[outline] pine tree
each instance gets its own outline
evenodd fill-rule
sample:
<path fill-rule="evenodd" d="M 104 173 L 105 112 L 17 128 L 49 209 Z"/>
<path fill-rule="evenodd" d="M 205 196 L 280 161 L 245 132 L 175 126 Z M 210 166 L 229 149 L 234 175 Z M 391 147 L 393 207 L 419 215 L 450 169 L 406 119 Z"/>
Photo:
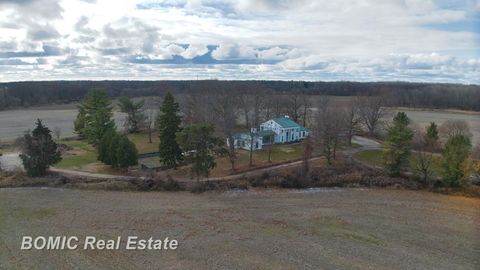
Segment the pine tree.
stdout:
<path fill-rule="evenodd" d="M 224 141 L 220 138 L 213 136 L 214 128 L 212 125 L 192 125 L 184 128 L 181 132 L 177 133 L 177 139 L 183 150 L 188 154 L 186 157 L 188 162 L 192 163 L 191 172 L 196 175 L 198 180 L 201 175 L 208 177 L 210 170 L 217 166 L 213 155 L 218 154 L 224 155 L 229 151 L 223 147 Z"/>
<path fill-rule="evenodd" d="M 167 93 L 164 99 L 160 109 L 160 113 L 158 118 L 159 136 L 160 140 L 159 147 L 159 153 L 160 161 L 165 167 L 170 168 L 176 168 L 177 164 L 181 161 L 182 157 L 182 151 L 179 146 L 176 140 L 176 133 L 180 130 L 181 118 L 178 114 L 179 112 L 179 106 L 177 102 L 175 102 L 174 97 L 169 93 Z"/>
<path fill-rule="evenodd" d="M 105 164 L 110 165 L 113 167 L 118 167 L 118 157 L 116 149 L 118 149 L 120 140 L 120 136 L 119 134 L 115 132 L 114 136 L 111 139 L 109 143 L 107 154 L 106 159 L 107 157 Z"/>
<path fill-rule="evenodd" d="M 462 166 L 469 155 L 472 146 L 471 141 L 469 137 L 464 135 L 455 135 L 449 139 L 445 145 L 445 148 L 443 153 L 442 168 L 442 173 L 443 179 L 446 184 L 450 186 L 457 186 L 461 185 L 461 181 L 465 175 Z"/>
<path fill-rule="evenodd" d="M 439 139 L 439 136 L 438 127 L 435 122 L 431 122 L 429 126 L 427 128 L 426 137 L 432 140 L 436 140 L 435 141 Z"/>
<path fill-rule="evenodd" d="M 437 147 L 439 138 L 439 134 L 438 127 L 435 122 L 431 122 L 429 126 L 426 128 L 425 139 L 425 145 L 431 150 L 433 150 L 433 148 Z"/>
<path fill-rule="evenodd" d="M 117 166 L 121 168 L 127 168 L 130 166 L 138 165 L 138 153 L 134 143 L 132 143 L 125 135 L 119 136 L 118 147 L 117 149 L 110 149 L 113 151 L 117 150 L 116 151 L 116 156 Z"/>
<path fill-rule="evenodd" d="M 98 154 L 97 159 L 105 164 L 110 165 L 112 165 L 110 161 L 110 145 L 112 141 L 113 138 L 117 135 L 116 131 L 112 130 L 109 130 L 109 131 L 105 133 L 97 148 Z"/>
<path fill-rule="evenodd" d="M 74 122 L 74 131 L 82 138 L 86 137 L 83 131 L 85 127 L 85 112 L 84 110 L 80 105 L 79 110 L 79 111 L 76 118 Z"/>
<path fill-rule="evenodd" d="M 47 168 L 52 165 L 58 163 L 61 159 L 61 155 L 57 147 L 57 145 L 52 138 L 50 129 L 42 124 L 42 122 L 39 118 L 36 123 L 36 126 L 32 133 L 25 134 L 22 147 L 22 152 L 20 155 L 23 165 L 26 170 L 28 175 L 33 176 L 40 176 L 45 175 Z"/>
<path fill-rule="evenodd" d="M 83 128 L 80 128 L 80 134 L 83 134 L 87 138 L 88 142 L 94 145 L 98 145 L 100 142 L 104 134 L 111 130 L 115 130 L 115 124 L 113 118 L 112 120 L 113 115 L 111 102 L 104 90 L 100 89 L 92 89 L 79 107 L 79 112 L 83 114 L 83 119 L 84 123 Z"/>
<path fill-rule="evenodd" d="M 385 167 L 388 173 L 393 176 L 398 176 L 403 168 L 407 166 L 409 161 L 409 157 L 411 152 L 411 148 L 410 143 L 413 137 L 413 131 L 408 127 L 410 120 L 404 112 L 400 112 L 395 115 L 393 120 L 393 124 L 387 128 L 386 142 L 386 148 L 384 153 L 385 163 Z"/>

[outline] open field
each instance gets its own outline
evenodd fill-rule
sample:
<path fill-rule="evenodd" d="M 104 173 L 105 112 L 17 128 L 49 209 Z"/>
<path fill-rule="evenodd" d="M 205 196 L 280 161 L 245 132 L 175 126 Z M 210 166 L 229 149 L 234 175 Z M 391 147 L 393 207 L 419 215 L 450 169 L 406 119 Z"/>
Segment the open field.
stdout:
<path fill-rule="evenodd" d="M 466 121 L 469 125 L 473 136 L 472 140 L 473 144 L 480 143 L 480 112 L 469 112 L 453 111 L 431 110 L 417 110 L 406 108 L 399 109 L 391 109 L 392 114 L 388 120 L 391 120 L 393 113 L 400 111 L 405 112 L 409 118 L 413 120 L 417 124 L 423 127 L 427 126 L 431 122 L 435 122 L 440 125 L 449 120 L 461 120 Z"/>
<path fill-rule="evenodd" d="M 73 122 L 78 112 L 75 104 L 64 104 L 62 105 L 53 105 L 14 110 L 0 111 L 0 141 L 10 141 L 21 135 L 27 130 L 33 128 L 35 120 L 38 118 L 44 120 L 45 124 L 53 130 L 54 127 L 60 127 L 62 131 L 62 137 L 69 137 L 73 135 Z M 464 120 L 468 122 L 472 130 L 474 137 L 474 142 L 480 142 L 480 112 L 474 112 L 451 111 L 445 110 L 415 110 L 407 108 L 401 108 L 400 111 L 405 111 L 412 120 L 423 126 L 427 125 L 430 122 L 434 121 L 440 124 L 448 120 Z M 146 109 L 154 109 L 158 107 L 159 97 L 146 97 Z M 346 102 L 352 98 L 349 97 L 334 97 L 334 101 L 337 106 L 344 106 Z M 123 127 L 124 114 L 119 112 L 115 112 L 115 120 L 118 127 Z M 392 113 L 399 109 L 390 109 Z M 388 118 L 390 121 L 391 114 Z M 242 121 L 240 116 L 240 123 Z"/>
<path fill-rule="evenodd" d="M 355 159 L 359 160 L 373 166 L 382 167 L 384 166 L 384 161 L 383 154 L 382 150 L 367 150 L 365 151 L 359 152 L 353 155 Z M 432 172 L 436 177 L 440 177 L 441 173 L 441 166 L 442 158 L 439 154 L 433 156 L 431 168 Z M 410 166 L 410 170 L 415 167 L 417 161 L 415 158 L 415 153 L 412 153 L 409 160 Z"/>
<path fill-rule="evenodd" d="M 149 268 L 164 269 L 477 269 L 480 265 L 480 200 L 425 192 L 370 189 L 320 189 L 301 191 L 273 190 L 260 190 L 244 192 L 210 193 L 199 195 L 182 192 L 173 193 L 153 192 L 147 193 L 90 191 L 28 188 L 24 189 L 0 189 L 0 269 L 144 269 Z M 20 251 L 20 238 L 25 235 L 74 235 L 81 238 L 90 235 L 107 238 L 134 236 L 177 239 L 180 247 L 175 251 L 127 251 L 123 249 L 116 251 Z"/>

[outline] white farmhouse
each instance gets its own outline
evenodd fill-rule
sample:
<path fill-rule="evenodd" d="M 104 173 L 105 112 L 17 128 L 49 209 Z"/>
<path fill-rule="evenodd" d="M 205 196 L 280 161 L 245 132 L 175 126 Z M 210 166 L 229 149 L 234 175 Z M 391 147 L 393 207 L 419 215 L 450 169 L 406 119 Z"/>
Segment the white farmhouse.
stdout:
<path fill-rule="evenodd" d="M 247 150 L 251 149 L 256 150 L 262 149 L 265 145 L 297 142 L 307 137 L 310 131 L 297 123 L 287 116 L 272 119 L 265 122 L 260 125 L 260 129 L 258 132 L 256 128 L 254 128 L 249 132 L 239 133 L 234 136 L 234 144 L 235 148 L 241 148 Z M 226 144 L 229 144 L 228 139 Z"/>

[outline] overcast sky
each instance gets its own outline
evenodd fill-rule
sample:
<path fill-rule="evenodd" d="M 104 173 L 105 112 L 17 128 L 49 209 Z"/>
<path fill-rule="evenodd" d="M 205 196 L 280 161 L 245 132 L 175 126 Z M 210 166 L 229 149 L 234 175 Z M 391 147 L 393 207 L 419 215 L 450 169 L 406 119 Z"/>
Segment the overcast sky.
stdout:
<path fill-rule="evenodd" d="M 468 83 L 480 84 L 480 0 L 276 0 L 203 0 L 165 1 L 143 0 L 0 0 L 0 81 L 74 79 L 249 79 L 391 81 L 414 81 Z"/>

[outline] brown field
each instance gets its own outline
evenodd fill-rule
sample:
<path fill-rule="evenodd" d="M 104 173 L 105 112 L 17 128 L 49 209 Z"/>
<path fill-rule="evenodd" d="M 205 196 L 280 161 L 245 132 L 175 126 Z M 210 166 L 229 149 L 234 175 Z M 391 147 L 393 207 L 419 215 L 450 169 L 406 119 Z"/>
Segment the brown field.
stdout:
<path fill-rule="evenodd" d="M 173 193 L 157 192 L 117 192 L 53 189 L 26 188 L 22 189 L 0 189 L 0 269 L 478 269 L 480 265 L 480 200 L 476 199 L 414 191 L 369 189 L 319 189 L 298 191 L 292 190 L 253 190 L 246 192 L 206 193 L 199 195 L 182 192 Z M 73 235 L 81 237 L 89 235 L 105 238 L 133 236 L 177 239 L 180 247 L 175 251 L 83 251 L 20 251 L 20 238 L 25 235 Z"/>

